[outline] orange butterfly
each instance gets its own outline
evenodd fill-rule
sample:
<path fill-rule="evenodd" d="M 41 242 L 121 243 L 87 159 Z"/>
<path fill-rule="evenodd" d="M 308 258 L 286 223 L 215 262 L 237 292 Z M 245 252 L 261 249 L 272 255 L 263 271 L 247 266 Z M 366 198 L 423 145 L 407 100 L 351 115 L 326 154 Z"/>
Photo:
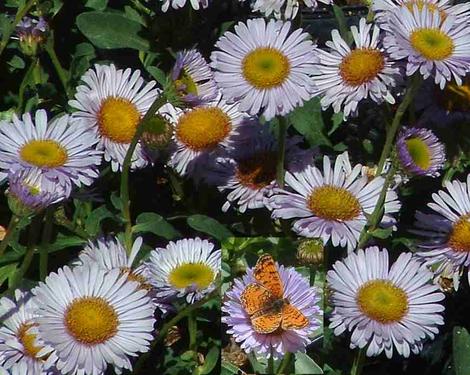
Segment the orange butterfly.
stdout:
<path fill-rule="evenodd" d="M 305 316 L 284 297 L 284 291 L 283 284 L 273 258 L 270 255 L 266 254 L 259 258 L 253 272 L 253 275 L 257 282 L 247 285 L 240 297 L 242 305 L 245 310 L 250 317 L 253 328 L 256 332 L 266 334 L 271 333 L 280 328 L 284 330 L 297 329 L 301 329 L 307 326 L 309 321 Z"/>

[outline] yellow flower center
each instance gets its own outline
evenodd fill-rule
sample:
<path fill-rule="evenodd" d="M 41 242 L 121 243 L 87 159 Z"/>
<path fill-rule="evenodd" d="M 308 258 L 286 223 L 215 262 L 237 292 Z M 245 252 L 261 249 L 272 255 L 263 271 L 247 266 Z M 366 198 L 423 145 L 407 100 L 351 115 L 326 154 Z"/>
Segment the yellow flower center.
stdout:
<path fill-rule="evenodd" d="M 408 297 L 404 290 L 394 285 L 390 281 L 384 280 L 373 280 L 362 285 L 358 291 L 356 298 L 360 310 L 369 318 L 384 324 L 388 324 L 400 321 L 405 316 L 408 311 Z"/>
<path fill-rule="evenodd" d="M 260 189 L 270 184 L 276 177 L 276 153 L 272 152 L 257 153 L 253 156 L 239 161 L 237 166 L 236 175 L 237 180 L 244 186 L 254 189 Z"/>
<path fill-rule="evenodd" d="M 138 282 L 139 284 L 139 289 L 143 289 L 149 291 L 152 289 L 151 285 L 149 284 L 147 280 L 143 275 L 133 272 L 131 268 L 127 267 L 121 267 L 120 270 L 121 270 L 121 274 L 126 274 L 127 276 L 127 280 L 132 281 Z"/>
<path fill-rule="evenodd" d="M 84 344 L 91 345 L 101 344 L 114 336 L 117 332 L 119 322 L 117 313 L 113 307 L 104 299 L 99 297 L 82 297 L 73 300 L 67 308 L 64 320 L 67 331 L 78 341 Z"/>
<path fill-rule="evenodd" d="M 277 49 L 269 47 L 261 47 L 253 50 L 245 56 L 242 62 L 242 72 L 244 77 L 250 84 L 259 89 L 270 89 L 282 85 L 287 78 L 290 72 L 290 64 L 289 60 L 282 52 Z"/>
<path fill-rule="evenodd" d="M 180 77 L 175 81 L 175 85 L 178 91 L 182 92 L 184 94 L 192 94 L 197 95 L 198 93 L 197 85 L 196 84 L 190 75 L 183 69 Z"/>
<path fill-rule="evenodd" d="M 448 241 L 448 245 L 456 252 L 470 252 L 470 214 L 468 214 L 463 216 L 454 224 Z"/>
<path fill-rule="evenodd" d="M 449 82 L 443 90 L 436 90 L 438 97 L 440 103 L 443 108 L 450 112 L 455 111 L 463 111 L 467 112 L 470 111 L 470 78 L 466 78 L 461 86 L 460 86 L 453 82 Z"/>
<path fill-rule="evenodd" d="M 380 51 L 375 49 L 361 48 L 363 49 L 358 49 L 352 50 L 350 54 L 343 59 L 340 65 L 340 75 L 347 84 L 351 86 L 358 86 L 371 81 L 376 78 L 383 68 L 385 63 L 384 57 Z"/>
<path fill-rule="evenodd" d="M 24 353 L 29 357 L 37 360 L 39 351 L 43 348 L 35 345 L 36 341 L 36 335 L 32 333 L 28 332 L 35 324 L 31 323 L 24 323 L 20 325 L 16 335 L 18 339 L 21 343 L 23 345 Z"/>
<path fill-rule="evenodd" d="M 22 160 L 28 163 L 41 168 L 56 168 L 64 165 L 68 159 L 68 154 L 65 148 L 57 142 L 53 140 L 32 140 L 21 147 L 20 156 Z"/>
<path fill-rule="evenodd" d="M 410 43 L 414 49 L 428 60 L 436 60 L 438 61 L 443 60 L 451 56 L 454 50 L 454 44 L 452 39 L 438 28 L 421 28 L 412 32 L 410 36 Z"/>
<path fill-rule="evenodd" d="M 307 203 L 308 208 L 317 216 L 326 220 L 345 221 L 351 220 L 357 217 L 361 212 L 361 206 L 358 199 L 350 192 L 343 188 L 329 185 L 325 185 L 314 189 L 308 198 Z"/>
<path fill-rule="evenodd" d="M 225 139 L 230 132 L 232 127 L 230 117 L 223 111 L 219 108 L 215 107 L 200 107 L 187 112 L 181 116 L 176 127 L 176 136 L 178 140 L 194 151 L 210 150 L 216 147 L 219 143 Z"/>
<path fill-rule="evenodd" d="M 105 137 L 110 139 L 114 142 L 127 144 L 131 142 L 135 134 L 141 116 L 135 105 L 127 99 L 116 97 L 109 97 L 102 102 L 98 115 L 98 123 L 100 134 Z"/>
<path fill-rule="evenodd" d="M 413 161 L 413 163 L 417 165 L 420 169 L 425 170 L 429 169 L 431 165 L 431 154 L 430 150 L 428 146 L 422 139 L 418 138 L 410 138 L 405 141 L 408 152 Z"/>
<path fill-rule="evenodd" d="M 201 263 L 185 263 L 178 266 L 171 271 L 168 277 L 168 281 L 176 288 L 183 289 L 191 286 L 195 286 L 198 290 L 206 289 L 213 281 L 215 276 L 213 271 L 208 265 Z"/>

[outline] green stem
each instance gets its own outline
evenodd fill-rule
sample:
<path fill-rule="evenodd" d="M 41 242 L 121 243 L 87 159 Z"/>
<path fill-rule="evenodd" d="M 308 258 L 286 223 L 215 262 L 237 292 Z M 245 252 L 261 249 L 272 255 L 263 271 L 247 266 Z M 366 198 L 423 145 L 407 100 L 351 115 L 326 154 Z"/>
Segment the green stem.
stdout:
<path fill-rule="evenodd" d="M 272 354 L 272 350 L 271 349 L 271 354 L 269 358 L 268 359 L 267 370 L 266 374 L 274 374 L 274 359 Z"/>
<path fill-rule="evenodd" d="M 153 11 L 142 4 L 141 4 L 139 0 L 131 0 L 135 8 L 136 9 L 141 11 L 145 13 L 146 15 L 150 16 L 154 14 L 154 12 Z"/>
<path fill-rule="evenodd" d="M 188 323 L 189 343 L 189 349 L 193 351 L 197 351 L 197 321 L 195 316 L 193 312 L 188 315 Z"/>
<path fill-rule="evenodd" d="M 288 352 L 284 355 L 284 357 L 277 371 L 277 374 L 280 374 L 289 373 L 285 371 L 287 371 L 291 363 L 292 355 L 292 353 Z"/>
<path fill-rule="evenodd" d="M 23 79 L 20 85 L 19 92 L 18 96 L 19 96 L 17 108 L 17 113 L 22 113 L 23 109 L 24 99 L 24 95 L 26 88 L 31 80 L 31 77 L 36 67 L 36 66 L 39 62 L 38 58 L 33 58 L 31 62 L 30 66 L 27 71 L 23 78 Z"/>
<path fill-rule="evenodd" d="M 11 239 L 17 228 L 20 221 L 19 217 L 13 214 L 10 220 L 7 230 L 6 229 L 6 234 L 3 240 L 1 241 L 0 246 L 0 258 L 4 253 Z"/>
<path fill-rule="evenodd" d="M 164 94 L 155 99 L 151 106 L 139 123 L 137 127 L 136 132 L 130 144 L 123 162 L 120 185 L 120 195 L 122 206 L 122 215 L 125 222 L 125 242 L 127 251 L 130 251 L 132 246 L 132 223 L 130 210 L 129 191 L 129 173 L 133 155 L 137 145 L 144 131 L 144 124 L 155 114 L 158 109 L 166 103 L 166 98 Z"/>
<path fill-rule="evenodd" d="M 365 349 L 363 348 L 358 350 L 352 366 L 350 374 L 353 375 L 361 375 L 365 360 Z"/>
<path fill-rule="evenodd" d="M 315 266 L 310 266 L 310 285 L 313 286 L 315 282 L 316 273 L 317 271 L 317 267 Z"/>
<path fill-rule="evenodd" d="M 151 357 L 156 349 L 157 345 L 166 335 L 169 329 L 177 324 L 181 320 L 202 306 L 206 303 L 213 298 L 217 296 L 217 288 L 216 290 L 202 299 L 196 302 L 191 305 L 186 306 L 186 308 L 182 310 L 174 317 L 166 323 L 164 324 L 154 340 L 151 345 L 151 349 L 145 354 L 141 355 L 134 368 L 133 374 L 137 375 L 141 373 L 143 366 L 147 359 Z"/>
<path fill-rule="evenodd" d="M 64 69 L 61 64 L 58 58 L 54 48 L 54 35 L 52 31 L 45 46 L 45 49 L 54 67 L 63 87 L 68 98 L 70 99 L 71 95 L 68 82 L 68 73 Z"/>
<path fill-rule="evenodd" d="M 15 31 L 16 27 L 22 19 L 29 11 L 33 6 L 35 4 L 36 0 L 30 0 L 26 2 L 26 4 L 21 8 L 19 8 L 15 16 L 15 18 L 11 27 L 10 30 L 4 30 L 5 34 L 3 35 L 1 40 L 0 43 L 0 56 L 1 56 L 8 43 L 9 40 L 14 31 Z"/>
<path fill-rule="evenodd" d="M 52 233 L 54 213 L 54 209 L 55 208 L 51 207 L 47 209 L 45 216 L 45 223 L 41 242 L 40 251 L 40 262 L 39 266 L 40 274 L 40 280 L 44 280 L 48 273 L 48 245 L 50 241 Z"/>
<path fill-rule="evenodd" d="M 279 117 L 278 138 L 278 150 L 276 170 L 277 180 L 279 187 L 283 188 L 284 186 L 285 168 L 284 170 L 285 152 L 285 146 L 287 133 L 288 123 L 286 117 Z"/>
<path fill-rule="evenodd" d="M 70 220 L 61 218 L 60 219 L 56 217 L 54 220 L 56 224 L 65 228 L 79 237 L 83 239 L 87 240 L 91 237 L 90 236 L 87 232 L 79 227 L 74 225 Z"/>
<path fill-rule="evenodd" d="M 381 154 L 377 168 L 376 175 L 380 175 L 390 154 L 394 139 L 399 128 L 400 127 L 402 118 L 413 99 L 422 82 L 421 77 L 422 76 L 416 75 L 411 78 L 409 86 L 406 91 L 405 95 L 396 112 L 391 125 L 390 129 L 388 129 L 385 144 Z"/>

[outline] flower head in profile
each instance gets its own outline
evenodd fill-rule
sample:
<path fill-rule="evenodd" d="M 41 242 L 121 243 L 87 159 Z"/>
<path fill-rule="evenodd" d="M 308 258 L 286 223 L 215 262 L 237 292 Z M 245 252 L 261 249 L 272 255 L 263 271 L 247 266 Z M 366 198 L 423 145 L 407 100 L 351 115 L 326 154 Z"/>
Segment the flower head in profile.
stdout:
<path fill-rule="evenodd" d="M 97 142 L 93 133 L 83 124 L 71 124 L 69 116 L 65 115 L 48 122 L 46 111 L 38 110 L 35 115 L 34 121 L 30 114 L 26 114 L 20 119 L 14 115 L 11 122 L 0 122 L 0 178 L 5 177 L 9 173 L 14 173 L 25 170 L 44 179 L 44 183 L 65 191 L 66 196 L 70 195 L 73 186 L 90 185 L 98 175 L 98 166 L 101 162 L 102 153 L 94 148 Z"/>
<path fill-rule="evenodd" d="M 438 177 L 446 159 L 444 146 L 434 134 L 431 130 L 420 128 L 406 128 L 400 132 L 397 138 L 396 145 L 397 156 L 403 170 L 408 174 L 412 175 Z"/>
<path fill-rule="evenodd" d="M 136 357 L 138 352 L 147 352 L 151 341 L 154 323 L 154 307 L 146 290 L 141 289 L 138 282 L 132 281 L 118 269 L 107 271 L 95 264 L 90 266 L 79 266 L 72 269 L 66 266 L 51 274 L 33 290 L 38 307 L 36 320 L 40 337 L 57 352 L 58 359 L 56 367 L 63 373 L 79 373 L 85 375 L 97 375 L 104 374 L 109 363 L 119 372 L 123 369 L 133 369 L 129 357 Z"/>
<path fill-rule="evenodd" d="M 52 347 L 45 344 L 38 335 L 38 327 L 35 320 L 38 315 L 37 306 L 32 298 L 32 294 L 16 290 L 13 299 L 6 297 L 0 298 L 0 366 L 2 366 L 12 374 L 20 375 L 51 375 L 53 366 L 57 358 Z"/>
<path fill-rule="evenodd" d="M 68 103 L 77 110 L 73 115 L 73 122 L 92 129 L 94 138 L 99 139 L 98 148 L 104 151 L 105 160 L 111 162 L 112 170 L 116 171 L 122 168 L 125 156 L 136 131 L 140 121 L 160 93 L 155 81 L 145 83 L 139 70 L 133 71 L 129 68 L 125 70 L 118 69 L 113 65 L 97 65 L 86 72 L 82 78 L 83 84 L 78 86 L 75 98 Z M 136 147 L 131 162 L 131 168 L 136 169 L 145 167 L 150 161 L 140 141 Z"/>
<path fill-rule="evenodd" d="M 428 203 L 428 207 L 434 211 L 430 213 L 417 212 L 414 233 L 422 237 L 422 241 L 419 245 L 420 250 L 417 254 L 425 260 L 427 265 L 437 265 L 433 271 L 438 275 L 445 271 L 448 273 L 451 266 L 454 272 L 460 271 L 465 267 L 470 266 L 470 175 L 468 175 L 465 183 L 457 180 L 444 182 L 445 190 L 440 190 L 432 196 L 434 202 Z"/>
<path fill-rule="evenodd" d="M 215 99 L 218 93 L 218 88 L 214 80 L 212 70 L 202 55 L 196 49 L 178 52 L 176 56 L 176 61 L 172 71 L 171 77 L 175 84 L 176 89 L 185 103 L 189 105 L 199 105 L 207 103 Z"/>
<path fill-rule="evenodd" d="M 394 105 L 395 100 L 391 93 L 391 89 L 396 85 L 396 79 L 399 74 L 399 70 L 393 61 L 383 49 L 380 37 L 380 29 L 372 24 L 367 24 L 365 18 L 360 18 L 359 27 L 352 26 L 351 30 L 354 41 L 354 48 L 350 47 L 346 41 L 342 38 L 337 30 L 332 30 L 332 40 L 326 43 L 329 51 L 319 50 L 318 55 L 320 59 L 314 81 L 318 95 L 322 96 L 321 103 L 324 109 L 331 105 L 335 112 L 343 111 L 345 117 L 356 114 L 358 105 L 361 101 L 369 98 L 379 104 L 385 101 Z"/>
<path fill-rule="evenodd" d="M 240 110 L 256 115 L 261 112 L 268 121 L 277 115 L 285 115 L 311 98 L 313 90 L 311 78 L 317 61 L 316 47 L 310 39 L 309 35 L 299 28 L 290 33 L 291 23 L 287 22 L 261 19 L 252 19 L 244 23 L 240 22 L 235 27 L 234 32 L 226 32 L 219 40 L 216 45 L 217 50 L 212 53 L 211 57 L 215 80 L 228 102 L 240 102 Z"/>
<path fill-rule="evenodd" d="M 425 79 L 432 76 L 436 84 L 443 89 L 448 81 L 455 80 L 458 85 L 462 85 L 462 79 L 470 68 L 470 46 L 468 42 L 470 35 L 470 29 L 467 23 L 457 22 L 455 16 L 447 16 L 444 20 L 438 12 L 433 12 L 427 5 L 420 10 L 415 3 L 411 10 L 406 7 L 402 7 L 393 12 L 388 22 L 388 28 L 384 41 L 384 45 L 392 58 L 398 60 L 404 60 L 406 64 L 406 75 L 410 76 L 418 71 Z"/>
<path fill-rule="evenodd" d="M 221 250 L 214 250 L 215 245 L 208 241 L 197 238 L 191 238 L 171 242 L 164 248 L 158 248 L 151 252 L 150 258 L 147 264 L 149 268 L 150 279 L 152 284 L 155 288 L 157 297 L 166 299 L 176 297 L 184 297 L 188 303 L 192 303 L 202 298 L 216 288 L 216 280 L 218 276 L 221 265 Z"/>
<path fill-rule="evenodd" d="M 160 0 L 158 1 L 163 2 L 162 6 L 162 10 L 163 12 L 167 12 L 170 6 L 170 4 L 173 9 L 179 9 L 184 7 L 188 1 L 188 0 Z M 198 10 L 201 8 L 205 8 L 209 5 L 209 0 L 189 0 L 189 2 L 191 5 L 193 9 Z"/>
<path fill-rule="evenodd" d="M 384 178 L 380 176 L 369 180 L 368 176 L 361 173 L 363 167 L 359 164 L 352 168 L 347 152 L 337 156 L 334 166 L 326 155 L 323 160 L 323 171 L 312 165 L 299 172 L 286 172 L 285 181 L 286 185 L 285 189 L 279 189 L 269 200 L 269 205 L 273 209 L 272 216 L 276 218 L 290 219 L 294 218 L 293 230 L 301 236 L 312 238 L 320 238 L 325 245 L 331 238 L 333 246 L 347 247 L 348 251 L 354 250 L 362 230 L 367 222 L 367 215 L 372 214 L 379 198 L 384 182 Z M 386 195 L 382 225 L 392 225 L 395 221 L 391 214 L 399 211 L 400 205 L 395 192 L 389 189 Z"/>
<path fill-rule="evenodd" d="M 228 332 L 246 353 L 253 353 L 257 356 L 281 358 L 287 353 L 304 352 L 306 347 L 311 343 L 313 334 L 320 326 L 322 311 L 319 306 L 320 296 L 318 291 L 315 287 L 311 287 L 308 281 L 292 267 L 285 267 L 274 262 L 270 255 L 263 255 L 258 261 L 254 268 L 249 268 L 242 278 L 235 279 L 231 288 L 225 293 L 225 301 L 222 307 L 223 316 L 221 321 L 229 327 Z M 268 313 L 274 309 L 273 315 Z"/>
<path fill-rule="evenodd" d="M 351 332 L 351 348 L 365 348 L 367 356 L 376 356 L 384 352 L 388 358 L 392 357 L 394 351 L 406 358 L 412 353 L 418 354 L 427 339 L 433 339 L 444 322 L 441 314 L 444 310 L 444 306 L 438 303 L 444 299 L 444 295 L 431 282 L 432 273 L 410 253 L 402 253 L 390 267 L 387 249 L 380 250 L 375 246 L 350 254 L 343 261 L 337 261 L 327 275 L 327 280 L 331 289 L 331 303 L 334 308 L 330 321 L 330 326 L 336 335 L 340 335 L 346 331 Z"/>

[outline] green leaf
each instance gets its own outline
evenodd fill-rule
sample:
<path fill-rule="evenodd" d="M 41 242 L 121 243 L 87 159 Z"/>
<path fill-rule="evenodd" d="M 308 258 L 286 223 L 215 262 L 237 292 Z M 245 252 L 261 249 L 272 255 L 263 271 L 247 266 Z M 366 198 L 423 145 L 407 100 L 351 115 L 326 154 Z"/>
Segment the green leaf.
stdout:
<path fill-rule="evenodd" d="M 389 237 L 392 233 L 393 232 L 393 228 L 388 228 L 384 229 L 380 228 L 377 228 L 370 233 L 373 237 L 381 239 L 385 239 Z"/>
<path fill-rule="evenodd" d="M 156 67 L 152 66 L 147 66 L 146 69 L 158 83 L 162 86 L 163 86 L 166 84 L 167 80 L 164 71 Z"/>
<path fill-rule="evenodd" d="M 226 375 L 239 374 L 239 371 L 241 371 L 238 367 L 229 362 L 222 361 L 222 375 Z"/>
<path fill-rule="evenodd" d="M 7 64 L 16 69 L 24 69 L 26 65 L 25 64 L 24 60 L 20 57 L 16 55 L 12 57 L 12 59 Z"/>
<path fill-rule="evenodd" d="M 96 10 L 101 10 L 99 11 L 106 9 L 108 2 L 108 0 L 88 0 L 85 5 L 87 7 Z"/>
<path fill-rule="evenodd" d="M 15 274 L 17 267 L 17 263 L 13 263 L 2 267 L 0 267 L 0 286 L 2 286 L 5 281 L 10 278 Z"/>
<path fill-rule="evenodd" d="M 155 213 L 141 213 L 136 220 L 136 224 L 133 228 L 133 232 L 136 233 L 149 232 L 159 236 L 163 237 L 168 240 L 174 239 L 182 235 L 169 223 L 161 216 Z"/>
<path fill-rule="evenodd" d="M 220 350 L 216 347 L 214 345 L 209 351 L 206 357 L 203 365 L 198 367 L 197 372 L 197 374 L 206 375 L 206 374 L 210 374 L 217 364 Z"/>
<path fill-rule="evenodd" d="M 87 241 L 84 239 L 80 237 L 76 236 L 66 236 L 61 233 L 59 233 L 57 237 L 55 242 L 47 245 L 47 249 L 49 253 L 60 251 L 67 248 L 74 247 L 80 247 L 84 245 Z"/>
<path fill-rule="evenodd" d="M 101 206 L 91 212 L 91 213 L 87 218 L 85 222 L 85 230 L 92 236 L 96 236 L 100 231 L 101 227 L 100 225 L 103 220 L 107 218 L 111 218 L 114 216 L 112 212 L 107 209 L 106 206 Z"/>
<path fill-rule="evenodd" d="M 304 104 L 304 106 L 295 109 L 289 116 L 290 121 L 296 130 L 305 137 L 311 146 L 322 145 L 332 146 L 330 141 L 326 136 L 324 132 L 325 130 L 325 125 L 322 116 L 320 101 L 319 99 L 315 97 Z"/>
<path fill-rule="evenodd" d="M 295 373 L 298 374 L 323 374 L 322 368 L 315 363 L 307 354 L 298 352 L 300 353 L 295 353 Z"/>
<path fill-rule="evenodd" d="M 196 214 L 191 216 L 187 218 L 187 222 L 190 227 L 196 230 L 210 235 L 220 241 L 233 236 L 232 232 L 223 225 L 216 220 L 210 217 L 203 215 Z"/>
<path fill-rule="evenodd" d="M 138 22 L 131 20 L 124 15 L 119 13 L 93 12 L 87 12 L 79 15 L 76 21 L 79 29 L 93 44 L 99 48 L 106 49 L 129 48 L 147 51 L 150 46 L 147 40 L 138 35 L 142 31 L 142 27 Z"/>
<path fill-rule="evenodd" d="M 455 375 L 470 375 L 470 335 L 466 329 L 462 327 L 454 327 L 453 334 L 453 359 L 455 371 Z"/>

